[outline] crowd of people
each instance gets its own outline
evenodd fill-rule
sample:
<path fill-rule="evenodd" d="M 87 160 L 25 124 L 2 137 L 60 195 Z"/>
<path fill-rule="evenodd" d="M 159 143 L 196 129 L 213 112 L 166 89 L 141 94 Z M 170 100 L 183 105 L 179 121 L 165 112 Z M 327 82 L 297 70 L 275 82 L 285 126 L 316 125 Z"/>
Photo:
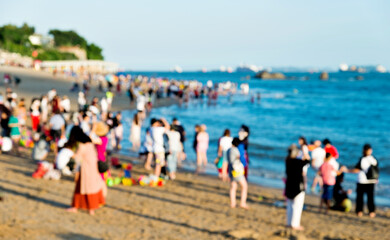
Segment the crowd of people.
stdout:
<path fill-rule="evenodd" d="M 145 169 L 154 171 L 150 180 L 156 182 L 161 178 L 175 180 L 178 168 L 187 156 L 185 146 L 186 132 L 180 121 L 175 118 L 170 123 L 164 118 L 152 118 L 145 132 L 145 137 L 141 139 L 142 130 L 147 124 L 145 122 L 156 98 L 175 97 L 181 102 L 188 102 L 192 99 L 201 100 L 207 95 L 209 103 L 215 102 L 220 94 L 232 94 L 238 89 L 236 85 L 227 83 L 215 84 L 209 82 L 204 86 L 196 81 L 179 81 L 141 76 L 119 75 L 94 76 L 86 75 L 81 88 L 76 80 L 70 91 L 78 91 L 77 109 L 72 109 L 70 97 L 58 95 L 56 89 L 52 89 L 46 94 L 31 100 L 30 106 L 8 86 L 4 97 L 0 95 L 1 133 L 0 141 L 3 152 L 13 152 L 19 156 L 20 146 L 33 147 L 32 157 L 39 165 L 33 177 L 42 177 L 58 179 L 63 175 L 75 175 L 76 185 L 72 205 L 69 211 L 76 212 L 78 208 L 88 209 L 91 215 L 105 200 L 108 191 L 105 182 L 111 175 L 108 155 L 122 148 L 121 143 L 124 137 L 123 121 L 121 112 L 111 112 L 114 94 L 120 94 L 124 85 L 131 102 L 135 100 L 136 110 L 132 118 L 129 137 L 133 151 L 138 152 L 143 160 Z M 316 192 L 317 184 L 322 188 L 320 208 L 326 212 L 330 209 L 346 210 L 350 205 L 347 200 L 351 191 L 342 189 L 343 173 L 358 173 L 358 179 L 356 205 L 357 216 L 363 216 L 363 195 L 367 193 L 367 199 L 370 217 L 375 217 L 374 189 L 377 182 L 377 161 L 372 155 L 371 145 L 364 145 L 363 156 L 354 168 L 348 169 L 337 162 L 339 155 L 337 150 L 328 139 L 308 144 L 305 138 L 300 137 L 299 146 L 291 145 L 286 161 L 286 185 L 285 194 L 287 202 L 287 225 L 296 229 L 301 229 L 300 220 L 308 182 L 307 172 L 310 165 L 317 173 L 311 187 L 312 192 Z M 217 157 L 214 162 L 218 170 L 219 178 L 223 181 L 230 181 L 230 207 L 236 207 L 236 192 L 239 184 L 241 188 L 241 199 L 239 207 L 247 209 L 249 153 L 248 148 L 250 131 L 248 126 L 243 124 L 235 137 L 229 129 L 225 129 L 218 142 Z M 203 173 L 208 162 L 209 135 L 205 124 L 195 125 L 195 136 L 193 142 L 193 149 L 196 153 L 196 174 Z M 97 90 L 105 93 L 102 98 L 93 97 L 89 103 L 87 99 L 90 94 L 90 85 L 97 85 Z M 55 159 L 54 164 L 45 162 L 52 151 Z M 10 76 L 4 75 L 5 82 Z"/>
<path fill-rule="evenodd" d="M 216 101 L 217 95 L 231 90 L 234 85 L 230 85 L 228 90 L 224 84 L 215 85 L 210 82 L 205 86 L 196 81 L 179 81 L 141 76 L 109 75 L 104 76 L 85 74 L 81 88 L 76 79 L 69 92 L 78 91 L 77 107 L 71 104 L 69 96 L 59 96 L 55 88 L 39 97 L 32 98 L 29 107 L 24 98 L 19 98 L 12 88 L 11 74 L 4 74 L 4 83 L 7 88 L 5 96 L 0 96 L 1 125 L 2 129 L 0 142 L 3 152 L 14 152 L 17 156 L 21 147 L 32 147 L 32 159 L 37 162 L 37 170 L 33 173 L 34 178 L 60 179 L 64 175 L 75 175 L 76 185 L 72 207 L 68 211 L 75 212 L 79 208 L 87 208 L 92 215 L 95 209 L 103 203 L 107 193 L 105 182 L 111 175 L 107 156 L 113 152 L 121 149 L 121 142 L 124 137 L 123 121 L 121 112 L 111 112 L 114 95 L 121 94 L 123 84 L 127 84 L 126 90 L 131 102 L 135 100 L 136 110 L 132 120 L 129 139 L 134 151 L 139 151 L 141 156 L 145 156 L 145 169 L 151 169 L 154 165 L 154 174 L 151 181 L 157 181 L 161 177 L 175 180 L 177 168 L 186 157 L 184 149 L 185 132 L 178 119 L 174 119 L 171 124 L 164 119 L 151 119 L 150 126 L 147 130 L 145 140 L 141 142 L 141 130 L 147 115 L 151 110 L 155 99 L 167 97 L 177 98 L 181 102 L 187 102 L 193 99 L 201 100 L 208 95 L 209 102 Z M 199 166 L 207 164 L 208 137 L 204 124 L 199 129 L 199 135 L 196 140 L 197 150 L 200 162 Z M 97 85 L 96 92 L 105 92 L 102 98 L 93 97 L 91 101 L 87 100 L 93 85 Z M 55 161 L 48 160 L 52 152 Z"/>
<path fill-rule="evenodd" d="M 312 192 L 316 192 L 317 185 L 321 186 L 320 210 L 327 214 L 330 209 L 345 211 L 349 211 L 352 205 L 348 195 L 352 193 L 352 189 L 344 190 L 342 184 L 344 177 L 344 173 L 354 173 L 358 174 L 358 178 L 356 192 L 356 213 L 359 217 L 363 216 L 364 195 L 367 195 L 367 204 L 370 218 L 376 217 L 374 196 L 375 186 L 378 182 L 379 173 L 378 168 L 378 162 L 372 154 L 372 148 L 368 143 L 363 146 L 362 156 L 354 167 L 349 169 L 345 166 L 340 166 L 338 162 L 339 154 L 336 147 L 332 145 L 331 141 L 328 139 L 314 141 L 310 146 L 304 137 L 299 137 L 299 147 L 293 143 L 289 148 L 286 163 L 285 195 L 287 202 L 287 225 L 298 230 L 302 230 L 303 228 L 300 223 L 301 216 L 304 204 L 305 194 L 307 187 L 307 172 L 310 165 L 316 172 L 311 189 Z"/>

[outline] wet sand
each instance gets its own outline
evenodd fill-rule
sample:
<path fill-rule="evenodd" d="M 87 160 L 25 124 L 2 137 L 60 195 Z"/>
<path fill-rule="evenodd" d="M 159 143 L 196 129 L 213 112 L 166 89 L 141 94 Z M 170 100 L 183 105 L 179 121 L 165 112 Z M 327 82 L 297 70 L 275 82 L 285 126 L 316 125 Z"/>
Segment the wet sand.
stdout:
<path fill-rule="evenodd" d="M 359 218 L 353 213 L 344 213 L 331 211 L 328 215 L 320 214 L 318 209 L 319 197 L 307 196 L 305 201 L 306 205 L 302 218 L 302 224 L 306 230 L 302 232 L 296 232 L 285 228 L 285 209 L 274 205 L 278 202 L 283 202 L 284 198 L 281 190 L 250 185 L 248 200 L 250 210 L 229 208 L 229 183 L 224 183 L 213 177 L 203 175 L 197 176 L 187 172 L 179 173 L 177 180 L 168 182 L 164 187 L 128 186 L 118 185 L 108 189 L 107 205 L 96 211 L 96 216 L 90 216 L 84 210 L 77 213 L 69 213 L 65 211 L 70 205 L 75 185 L 71 177 L 55 181 L 31 178 L 37 164 L 31 160 L 31 153 L 26 149 L 21 157 L 3 154 L 0 155 L 0 192 L 2 200 L 0 204 L 0 239 L 390 239 L 390 212 L 379 209 L 377 218 L 371 219 L 367 216 Z M 28 72 L 20 71 L 26 75 L 17 93 L 35 95 L 47 91 L 52 87 L 59 89 L 59 94 L 68 93 L 72 81 L 61 79 L 53 80 L 50 75 L 45 78 L 45 73 L 32 74 Z M 119 156 L 123 163 L 133 162 L 134 166 L 132 173 L 135 178 L 149 173 L 144 170 L 137 159 Z M 129 109 L 127 96 L 122 96 L 123 104 L 118 97 L 117 108 L 124 106 Z M 119 170 L 112 170 L 114 176 L 119 174 Z M 4 69 L 0 68 L 0 76 Z"/>

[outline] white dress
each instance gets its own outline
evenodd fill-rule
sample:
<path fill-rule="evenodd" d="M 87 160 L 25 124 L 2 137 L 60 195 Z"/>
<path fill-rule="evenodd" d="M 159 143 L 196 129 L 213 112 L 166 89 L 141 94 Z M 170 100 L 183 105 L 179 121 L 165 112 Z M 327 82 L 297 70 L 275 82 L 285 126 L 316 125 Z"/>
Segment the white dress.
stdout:
<path fill-rule="evenodd" d="M 140 141 L 141 131 L 141 126 L 136 124 L 133 121 L 131 128 L 130 140 L 132 144 L 137 143 L 141 142 Z"/>

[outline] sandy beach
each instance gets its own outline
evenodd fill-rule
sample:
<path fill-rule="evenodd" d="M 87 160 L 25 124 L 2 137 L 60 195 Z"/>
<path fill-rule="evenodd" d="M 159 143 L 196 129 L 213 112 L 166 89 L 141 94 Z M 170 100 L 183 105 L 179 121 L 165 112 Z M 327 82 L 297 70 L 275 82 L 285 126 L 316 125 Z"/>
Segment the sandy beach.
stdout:
<path fill-rule="evenodd" d="M 379 208 L 376 219 L 370 219 L 367 215 L 359 219 L 353 212 L 347 213 L 331 211 L 328 215 L 320 214 L 318 209 L 319 197 L 306 195 L 305 209 L 302 215 L 302 226 L 306 227 L 302 233 L 285 228 L 285 209 L 277 203 L 284 203 L 283 190 L 250 185 L 248 198 L 249 210 L 229 208 L 229 185 L 212 176 L 200 175 L 179 171 L 177 180 L 168 182 L 164 187 L 134 186 L 115 185 L 108 190 L 107 204 L 96 212 L 96 216 L 90 216 L 86 212 L 70 213 L 65 211 L 70 205 L 75 185 L 72 178 L 65 178 L 58 181 L 35 179 L 31 177 L 36 168 L 36 163 L 31 160 L 31 152 L 25 149 L 20 157 L 4 154 L 0 154 L 0 192 L 1 196 L 0 207 L 0 239 L 389 239 L 390 213 Z M 74 99 L 77 94 L 68 92 L 72 83 L 72 79 L 54 78 L 49 74 L 22 69 L 0 67 L 0 77 L 5 71 L 22 78 L 22 83 L 16 91 L 20 97 L 30 98 L 46 92 L 55 87 L 60 95 L 65 94 Z M 136 159 L 118 155 L 122 163 L 133 163 L 133 178 L 150 173 L 144 170 L 141 163 Z M 133 108 L 126 95 L 122 94 L 114 100 L 114 110 L 129 109 Z M 156 105 L 160 106 L 174 103 L 170 100 L 162 100 Z M 100 96 L 93 88 L 90 96 Z M 114 176 L 119 175 L 120 170 L 112 170 Z M 1 83 L 0 91 L 5 92 Z"/>
<path fill-rule="evenodd" d="M 327 215 L 318 213 L 317 198 L 310 196 L 306 198 L 306 208 L 303 213 L 302 224 L 306 229 L 302 232 L 294 232 L 285 228 L 285 209 L 274 206 L 275 202 L 283 201 L 282 191 L 250 185 L 248 202 L 251 210 L 238 209 L 230 209 L 228 194 L 229 185 L 209 176 L 196 176 L 190 173 L 180 173 L 177 180 L 167 183 L 164 187 L 128 186 L 119 185 L 109 188 L 107 205 L 97 211 L 95 216 L 89 216 L 86 212 L 70 213 L 65 211 L 71 202 L 74 186 L 73 180 L 69 178 L 53 181 L 30 178 L 36 167 L 26 151 L 22 158 L 8 155 L 0 155 L 0 189 L 3 199 L 0 204 L 0 239 L 7 239 L 388 239 L 390 236 L 388 230 L 390 214 L 378 210 L 378 218 L 372 219 L 367 217 L 359 218 L 352 213 L 331 212 Z M 135 177 L 148 173 L 133 159 L 120 157 L 122 162 L 134 162 L 134 168 L 132 172 Z M 120 172 L 113 170 L 114 175 Z"/>

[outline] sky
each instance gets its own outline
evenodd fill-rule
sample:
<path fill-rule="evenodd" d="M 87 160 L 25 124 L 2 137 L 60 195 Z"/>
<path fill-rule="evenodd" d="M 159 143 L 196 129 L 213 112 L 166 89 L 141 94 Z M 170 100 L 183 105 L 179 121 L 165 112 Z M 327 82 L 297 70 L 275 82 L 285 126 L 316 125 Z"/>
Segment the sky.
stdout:
<path fill-rule="evenodd" d="M 127 70 L 170 70 L 177 64 L 185 70 L 214 69 L 222 65 L 235 67 L 242 63 L 271 67 L 330 68 L 337 68 L 340 63 L 363 65 L 372 65 L 381 64 L 390 70 L 390 0 L 328 0 L 324 1 L 306 0 L 234 0 L 145 0 L 139 1 L 125 0 L 105 1 L 101 0 L 87 1 L 12 0 L 14 1 L 0 1 L 0 25 L 13 24 L 20 25 L 25 22 L 35 27 L 36 32 L 45 34 L 51 29 L 74 30 L 82 36 L 103 48 L 103 54 L 106 60 L 119 63 L 120 67 Z"/>

